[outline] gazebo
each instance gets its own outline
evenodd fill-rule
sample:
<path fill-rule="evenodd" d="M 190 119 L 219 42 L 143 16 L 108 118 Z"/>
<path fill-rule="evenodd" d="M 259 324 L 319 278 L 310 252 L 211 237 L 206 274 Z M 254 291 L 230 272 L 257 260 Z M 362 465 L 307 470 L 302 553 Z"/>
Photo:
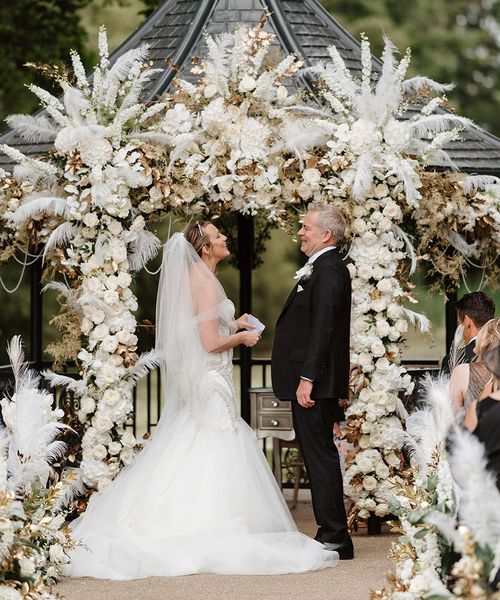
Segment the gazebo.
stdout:
<path fill-rule="evenodd" d="M 316 0 L 214 0 L 167 0 L 111 55 L 111 63 L 129 49 L 148 43 L 153 67 L 161 69 L 151 80 L 144 92 L 143 100 L 151 100 L 169 90 L 176 75 L 190 79 L 191 56 L 202 56 L 204 52 L 204 33 L 215 34 L 232 31 L 237 23 L 256 24 L 264 11 L 270 12 L 268 26 L 276 35 L 276 43 L 285 54 L 294 53 L 302 57 L 307 67 L 328 58 L 326 48 L 335 44 L 350 71 L 361 74 L 361 46 Z M 446 149 L 460 171 L 472 174 L 500 175 L 500 140 L 479 127 L 474 127 L 462 133 L 462 140 L 451 143 Z M 240 310 L 251 312 L 251 296 L 254 235 L 252 217 L 238 216 L 240 286 Z M 36 363 L 41 363 L 42 345 L 41 258 L 32 265 L 31 319 L 32 353 L 31 359 Z M 248 422 L 250 417 L 249 390 L 252 361 L 250 349 L 242 350 L 241 365 L 242 415 Z M 28 143 L 20 138 L 11 130 L 0 137 L 0 143 L 16 147 L 26 155 L 36 156 L 50 150 L 51 146 L 43 143 Z M 455 326 L 453 302 L 448 302 L 446 314 L 447 332 L 447 345 L 450 344 Z M 295 83 L 314 94 L 311 83 L 307 77 L 299 77 Z M 8 157 L 0 154 L 0 167 L 7 168 L 12 166 Z M 380 64 L 374 57 L 373 64 L 375 72 L 380 70 Z"/>

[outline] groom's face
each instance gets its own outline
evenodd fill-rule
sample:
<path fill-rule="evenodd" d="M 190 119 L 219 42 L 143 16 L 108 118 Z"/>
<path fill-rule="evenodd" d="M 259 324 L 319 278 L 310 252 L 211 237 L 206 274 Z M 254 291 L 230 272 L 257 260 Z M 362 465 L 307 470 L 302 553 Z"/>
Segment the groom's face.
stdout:
<path fill-rule="evenodd" d="M 310 257 L 319 250 L 325 247 L 324 232 L 319 224 L 319 211 L 312 211 L 305 214 L 302 220 L 302 225 L 298 233 L 301 241 L 301 250 L 306 256 Z"/>

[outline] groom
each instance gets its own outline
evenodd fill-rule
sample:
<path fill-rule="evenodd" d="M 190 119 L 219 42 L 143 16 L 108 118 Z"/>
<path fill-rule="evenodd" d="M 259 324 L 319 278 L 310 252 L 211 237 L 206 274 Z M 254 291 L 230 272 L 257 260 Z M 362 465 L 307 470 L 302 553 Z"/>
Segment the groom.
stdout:
<path fill-rule="evenodd" d="M 338 399 L 348 398 L 350 317 L 351 303 L 351 282 L 349 272 L 336 248 L 344 236 L 345 220 L 340 211 L 330 205 L 310 204 L 298 233 L 301 241 L 301 251 L 310 258 L 305 266 L 297 272 L 299 279 L 287 300 L 277 322 L 272 357 L 272 377 L 274 394 L 281 400 L 292 400 L 292 407 L 294 427 L 310 480 L 313 508 L 319 528 L 315 538 L 329 550 L 338 550 L 341 559 L 353 559 L 353 545 L 347 529 L 347 521 L 343 498 L 343 485 L 338 452 L 333 440 L 333 424 L 345 418 Z"/>

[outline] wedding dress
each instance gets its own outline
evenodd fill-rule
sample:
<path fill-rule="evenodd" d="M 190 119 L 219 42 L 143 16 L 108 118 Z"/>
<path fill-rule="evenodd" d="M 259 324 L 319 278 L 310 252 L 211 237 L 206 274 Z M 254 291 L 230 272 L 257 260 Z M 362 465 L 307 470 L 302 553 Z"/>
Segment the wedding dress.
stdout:
<path fill-rule="evenodd" d="M 206 352 L 211 343 L 220 343 L 235 332 L 234 307 L 215 278 L 181 234 L 175 234 L 166 245 L 157 305 L 157 347 L 162 356 L 165 404 L 160 421 L 151 441 L 104 491 L 94 494 L 86 511 L 73 525 L 73 536 L 85 545 L 72 552 L 67 574 L 110 579 L 130 579 L 203 573 L 236 574 L 275 574 L 300 572 L 334 566 L 338 553 L 325 550 L 321 544 L 299 533 L 253 431 L 237 414 L 232 375 L 232 350 Z"/>

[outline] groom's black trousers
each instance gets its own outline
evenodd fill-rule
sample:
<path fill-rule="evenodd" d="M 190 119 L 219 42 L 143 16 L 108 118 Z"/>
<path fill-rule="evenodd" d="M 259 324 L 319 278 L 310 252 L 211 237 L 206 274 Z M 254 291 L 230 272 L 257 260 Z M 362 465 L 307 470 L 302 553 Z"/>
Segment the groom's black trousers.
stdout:
<path fill-rule="evenodd" d="M 338 450 L 333 440 L 333 426 L 338 417 L 338 402 L 334 400 L 322 399 L 315 401 L 315 406 L 310 408 L 304 408 L 295 399 L 291 402 L 296 438 L 300 446 L 305 465 L 309 476 L 314 514 L 319 527 L 316 539 L 321 542 L 341 543 L 349 539 L 343 493 L 343 483 Z"/>

